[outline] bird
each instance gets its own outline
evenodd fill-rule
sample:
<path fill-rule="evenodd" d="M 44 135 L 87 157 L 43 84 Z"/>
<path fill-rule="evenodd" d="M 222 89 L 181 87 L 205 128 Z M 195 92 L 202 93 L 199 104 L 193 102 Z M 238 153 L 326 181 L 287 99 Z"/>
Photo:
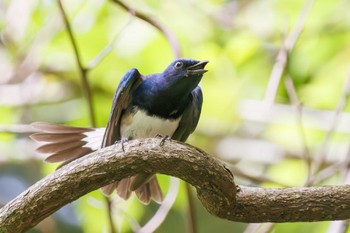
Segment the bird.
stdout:
<path fill-rule="evenodd" d="M 88 128 L 68 126 L 43 122 L 35 122 L 31 125 L 38 131 L 30 136 L 33 140 L 43 143 L 36 150 L 41 153 L 49 154 L 45 162 L 63 162 L 59 167 L 63 166 L 78 158 L 104 147 L 109 146 L 121 141 L 136 139 L 155 137 L 159 135 L 184 142 L 195 129 L 200 117 L 203 100 L 202 91 L 199 84 L 206 70 L 207 60 L 201 61 L 188 58 L 179 58 L 174 61 L 161 73 L 143 75 L 135 68 L 130 69 L 121 79 L 114 96 L 108 122 L 106 128 Z M 120 197 L 127 200 L 130 196 L 134 191 L 139 200 L 146 205 L 152 200 L 160 204 L 164 198 L 155 174 L 144 173 L 131 177 L 126 178 L 101 188 L 104 194 L 109 195 L 115 190 Z"/>

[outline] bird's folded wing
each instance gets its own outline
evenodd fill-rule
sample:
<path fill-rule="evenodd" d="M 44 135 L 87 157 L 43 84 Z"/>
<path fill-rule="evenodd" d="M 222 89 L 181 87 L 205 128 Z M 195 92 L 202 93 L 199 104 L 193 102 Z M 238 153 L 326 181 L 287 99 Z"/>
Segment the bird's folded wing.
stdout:
<path fill-rule="evenodd" d="M 200 117 L 203 99 L 202 94 L 201 88 L 198 86 L 191 92 L 192 98 L 184 112 L 179 123 L 179 125 L 172 137 L 173 139 L 181 141 L 186 141 L 188 137 L 195 129 L 198 123 Z"/>
<path fill-rule="evenodd" d="M 124 76 L 121 80 L 118 87 L 113 100 L 111 111 L 109 119 L 103 139 L 102 148 L 113 144 L 117 141 L 121 139 L 120 128 L 121 117 L 123 112 L 129 105 L 132 97 L 132 93 L 135 88 L 142 82 L 142 76 L 137 69 L 130 69 Z"/>

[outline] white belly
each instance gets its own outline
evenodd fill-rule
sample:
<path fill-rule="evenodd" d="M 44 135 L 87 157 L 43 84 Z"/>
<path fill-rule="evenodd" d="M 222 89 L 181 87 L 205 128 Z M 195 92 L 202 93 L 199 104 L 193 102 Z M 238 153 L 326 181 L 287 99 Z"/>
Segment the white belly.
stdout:
<path fill-rule="evenodd" d="M 120 130 L 121 132 L 121 136 L 127 138 L 143 138 L 154 137 L 158 135 L 165 136 L 172 136 L 176 130 L 179 124 L 180 118 L 173 120 L 168 120 L 160 118 L 149 116 L 142 110 L 138 110 L 134 115 L 130 115 L 127 119 L 122 119 L 122 122 Z"/>

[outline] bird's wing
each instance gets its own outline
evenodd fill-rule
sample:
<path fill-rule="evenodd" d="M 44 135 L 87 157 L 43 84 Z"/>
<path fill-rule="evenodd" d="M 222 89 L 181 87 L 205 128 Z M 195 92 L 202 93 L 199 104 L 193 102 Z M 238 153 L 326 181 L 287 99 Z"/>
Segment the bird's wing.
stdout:
<path fill-rule="evenodd" d="M 118 87 L 113 100 L 110 116 L 105 132 L 102 143 L 101 147 L 105 147 L 114 144 L 116 141 L 121 139 L 120 128 L 121 117 L 123 112 L 128 107 L 130 103 L 133 90 L 141 83 L 143 79 L 142 75 L 138 71 L 138 70 L 134 68 L 129 70 L 124 76 L 121 80 Z"/>
<path fill-rule="evenodd" d="M 181 141 L 186 141 L 188 137 L 195 129 L 198 123 L 200 117 L 203 99 L 202 94 L 201 88 L 198 86 L 192 91 L 191 96 L 192 98 L 184 112 L 177 128 L 172 137 L 173 139 Z"/>

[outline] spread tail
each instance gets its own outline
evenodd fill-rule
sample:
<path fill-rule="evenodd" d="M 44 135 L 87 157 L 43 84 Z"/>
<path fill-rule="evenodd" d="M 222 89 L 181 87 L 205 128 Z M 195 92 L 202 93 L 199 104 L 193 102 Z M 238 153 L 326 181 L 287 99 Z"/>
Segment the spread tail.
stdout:
<path fill-rule="evenodd" d="M 40 122 L 32 123 L 32 127 L 39 131 L 38 133 L 35 133 L 30 136 L 33 140 L 38 142 L 42 144 L 37 149 L 38 152 L 50 155 L 44 160 L 47 162 L 54 163 L 59 162 L 63 162 L 66 164 L 76 159 L 92 152 L 100 148 L 104 131 L 104 128 L 93 129 L 95 128 L 83 128 L 59 125 L 55 124 Z"/>
<path fill-rule="evenodd" d="M 58 169 L 74 160 L 101 148 L 101 145 L 105 129 L 103 128 L 85 128 L 66 126 L 55 124 L 40 122 L 31 123 L 33 128 L 40 132 L 31 135 L 30 138 L 42 144 L 36 149 L 39 153 L 49 154 L 45 161 L 51 163 L 62 162 Z M 129 198 L 132 192 L 134 191 L 141 202 L 148 205 L 152 199 L 160 204 L 163 199 L 162 193 L 156 177 L 154 174 L 140 174 L 130 178 L 126 178 L 118 182 L 110 184 L 101 188 L 104 194 L 109 195 L 116 189 L 118 195 L 125 200 Z"/>

